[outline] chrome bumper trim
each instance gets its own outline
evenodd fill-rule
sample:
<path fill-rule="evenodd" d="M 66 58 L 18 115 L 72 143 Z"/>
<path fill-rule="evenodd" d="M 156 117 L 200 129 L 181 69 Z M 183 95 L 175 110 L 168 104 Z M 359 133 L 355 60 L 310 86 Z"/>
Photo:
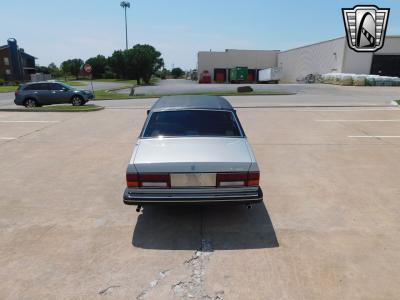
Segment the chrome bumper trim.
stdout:
<path fill-rule="evenodd" d="M 216 193 L 190 194 L 164 194 L 148 193 L 150 194 L 133 192 L 126 189 L 124 195 L 124 203 L 128 205 L 149 204 L 185 203 L 221 203 L 236 202 L 250 203 L 259 202 L 263 201 L 263 194 L 260 187 L 257 191 L 253 192 L 242 192 L 232 193 L 234 192 L 215 194 Z"/>

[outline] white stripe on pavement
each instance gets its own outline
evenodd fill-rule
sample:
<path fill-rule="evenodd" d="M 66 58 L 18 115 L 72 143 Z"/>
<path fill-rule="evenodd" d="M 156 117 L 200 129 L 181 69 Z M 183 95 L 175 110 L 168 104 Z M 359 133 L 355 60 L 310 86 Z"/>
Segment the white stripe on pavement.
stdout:
<path fill-rule="evenodd" d="M 290 106 L 284 107 L 285 106 L 280 106 L 272 107 L 274 106 L 262 107 L 264 106 L 259 107 L 255 106 L 251 107 L 246 107 L 242 106 L 244 107 L 236 107 L 234 108 L 241 109 L 267 109 L 270 111 L 275 111 L 280 110 L 278 111 L 299 112 L 347 112 L 368 111 L 400 111 L 400 109 L 398 108 L 394 108 L 390 107 L 386 108 L 354 108 L 350 107 L 341 109 L 317 108 L 307 108 L 305 107 L 304 109 L 291 107 Z M 105 107 L 108 108 L 112 108 L 110 107 Z"/>
<path fill-rule="evenodd" d="M 348 136 L 348 138 L 400 138 L 400 136 Z"/>
<path fill-rule="evenodd" d="M 400 122 L 400 119 L 386 119 L 388 120 L 382 119 L 378 119 L 360 120 L 355 119 L 353 120 L 346 120 L 342 119 L 344 120 L 314 120 L 317 122 Z"/>
<path fill-rule="evenodd" d="M 30 121 L 25 120 L 21 121 L 0 121 L 0 123 L 58 123 L 61 121 Z"/>
<path fill-rule="evenodd" d="M 14 140 L 18 138 L 10 137 L 0 137 L 0 140 Z"/>

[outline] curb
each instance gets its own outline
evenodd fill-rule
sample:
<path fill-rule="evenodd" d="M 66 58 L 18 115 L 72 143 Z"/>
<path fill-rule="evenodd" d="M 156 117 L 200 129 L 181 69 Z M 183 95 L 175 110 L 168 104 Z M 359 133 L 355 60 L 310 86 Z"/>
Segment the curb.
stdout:
<path fill-rule="evenodd" d="M 3 112 L 66 112 L 71 113 L 90 112 L 99 111 L 105 109 L 105 107 L 101 106 L 95 108 L 86 110 L 78 110 L 62 109 L 56 110 L 58 109 L 27 109 L 9 108 L 11 109 L 4 108 L 0 108 L 0 111 Z"/>

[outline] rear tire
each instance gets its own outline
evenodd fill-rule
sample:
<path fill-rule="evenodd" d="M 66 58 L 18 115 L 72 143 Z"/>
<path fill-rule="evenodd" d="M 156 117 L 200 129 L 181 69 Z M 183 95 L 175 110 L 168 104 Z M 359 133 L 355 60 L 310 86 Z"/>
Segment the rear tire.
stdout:
<path fill-rule="evenodd" d="M 83 101 L 82 97 L 75 95 L 77 96 L 73 96 L 71 100 L 72 105 L 75 106 L 80 106 L 84 105 L 84 99 Z"/>
<path fill-rule="evenodd" d="M 39 106 L 38 102 L 34 99 L 29 98 L 24 101 L 24 106 L 27 108 L 32 108 L 37 107 Z"/>

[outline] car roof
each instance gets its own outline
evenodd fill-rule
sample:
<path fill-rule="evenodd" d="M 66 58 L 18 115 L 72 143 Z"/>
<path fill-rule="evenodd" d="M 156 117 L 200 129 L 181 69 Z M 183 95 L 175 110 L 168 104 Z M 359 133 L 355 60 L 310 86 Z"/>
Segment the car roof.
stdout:
<path fill-rule="evenodd" d="M 235 110 L 232 106 L 225 98 L 218 96 L 200 96 L 180 95 L 178 96 L 163 96 L 151 107 L 150 111 L 178 110 L 187 109 L 199 109 L 222 110 Z"/>
<path fill-rule="evenodd" d="M 29 82 L 25 84 L 28 85 L 35 84 L 50 83 L 56 83 L 63 84 L 65 83 L 55 80 L 46 80 L 48 81 L 43 81 Z"/>

